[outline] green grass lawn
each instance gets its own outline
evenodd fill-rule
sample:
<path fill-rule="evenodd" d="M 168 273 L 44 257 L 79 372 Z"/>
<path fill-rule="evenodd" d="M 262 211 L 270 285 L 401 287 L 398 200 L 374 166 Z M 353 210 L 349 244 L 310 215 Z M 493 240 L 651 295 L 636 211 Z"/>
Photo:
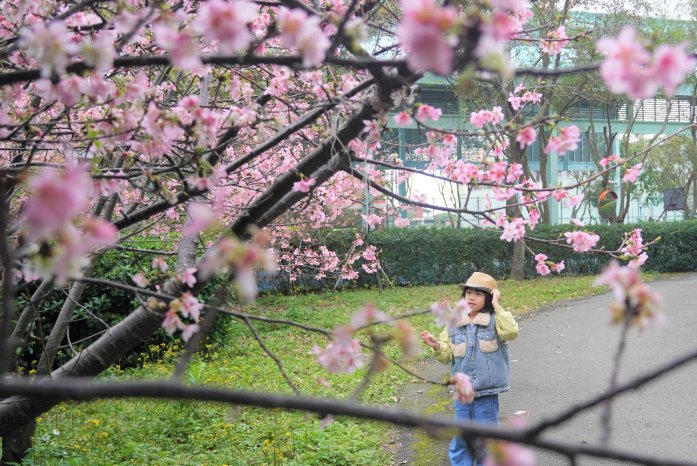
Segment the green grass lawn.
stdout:
<path fill-rule="evenodd" d="M 319 419 L 314 415 L 210 403 L 138 400 L 104 400 L 90 403 L 63 403 L 39 418 L 34 448 L 25 464 L 76 465 L 129 464 L 177 465 L 393 465 L 387 445 L 391 429 L 389 425 L 343 418 L 324 428 L 319 427 Z M 260 298 L 256 305 L 247 309 L 250 313 L 293 320 L 329 329 L 349 322 L 353 313 L 368 301 L 392 315 L 430 308 L 431 303 L 443 299 L 455 300 L 460 292 L 454 285 L 320 293 L 291 296 L 266 295 Z M 269 356 L 265 354 L 244 324 L 222 316 L 218 323 L 224 327 L 208 347 L 206 354 L 195 359 L 185 377 L 187 383 L 220 386 L 227 388 L 292 393 Z M 282 359 L 287 373 L 304 394 L 347 399 L 360 382 L 365 370 L 349 375 L 330 374 L 321 367 L 310 352 L 314 345 L 324 346 L 327 341 L 323 336 L 276 324 L 263 324 L 256 327 L 269 349 Z M 592 286 L 593 277 L 544 277 L 520 282 L 500 281 L 503 306 L 519 316 L 553 302 L 603 293 L 605 289 Z M 171 376 L 179 349 L 153 346 L 141 355 L 142 368 L 121 371 L 117 366 L 108 371 L 103 377 L 159 379 Z M 396 403 L 395 390 L 412 378 L 392 365 L 377 376 L 360 397 L 361 402 L 387 406 Z M 430 315 L 410 319 L 416 330 L 438 331 Z M 393 345 L 388 345 L 384 352 L 398 360 L 400 351 Z M 324 378 L 331 386 L 320 383 Z"/>

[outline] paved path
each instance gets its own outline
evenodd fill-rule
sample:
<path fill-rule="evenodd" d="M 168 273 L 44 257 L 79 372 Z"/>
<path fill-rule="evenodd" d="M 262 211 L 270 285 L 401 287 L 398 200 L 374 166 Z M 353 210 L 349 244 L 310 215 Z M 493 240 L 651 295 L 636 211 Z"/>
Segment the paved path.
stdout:
<path fill-rule="evenodd" d="M 521 335 L 511 346 L 512 368 L 511 393 L 502 396 L 501 414 L 506 417 L 517 411 L 527 411 L 532 422 L 554 414 L 571 405 L 599 394 L 607 387 L 612 359 L 619 341 L 619 327 L 608 325 L 611 294 L 607 294 L 572 302 L 520 319 Z M 613 404 L 611 446 L 638 453 L 697 462 L 697 360 L 637 391 L 625 395 Z M 663 296 L 663 311 L 667 318 L 667 325 L 662 331 L 632 329 L 629 333 L 625 355 L 621 362 L 619 382 L 625 381 L 659 366 L 697 346 L 697 274 L 687 274 L 674 279 L 651 282 L 650 287 Z M 596 444 L 600 436 L 600 408 L 596 408 L 556 430 L 549 438 L 562 440 L 566 442 Z M 538 458 L 538 466 L 557 466 L 569 463 L 563 457 L 540 451 Z M 578 466 L 622 464 L 585 457 Z"/>
<path fill-rule="evenodd" d="M 619 327 L 609 325 L 608 306 L 612 298 L 609 293 L 595 297 L 562 303 L 519 320 L 521 335 L 509 346 L 512 361 L 511 391 L 501 396 L 500 415 L 505 419 L 517 411 L 526 411 L 531 423 L 556 414 L 567 407 L 595 396 L 607 388 L 612 358 L 619 342 Z M 697 360 L 663 378 L 624 396 L 613 404 L 612 431 L 610 446 L 636 453 L 697 462 Z M 650 287 L 664 297 L 663 311 L 669 321 L 663 330 L 630 331 L 624 358 L 621 363 L 619 378 L 620 383 L 659 366 L 697 346 L 697 274 L 687 274 L 673 279 L 651 282 Z M 550 433 L 547 438 L 577 444 L 597 445 L 600 437 L 600 408 L 595 408 Z M 538 451 L 538 466 L 560 466 L 569 464 L 568 460 L 556 454 Z M 606 466 L 624 464 L 585 457 L 577 462 L 577 466 Z M 423 464 L 448 464 L 444 457 L 447 446 L 433 446 L 438 458 Z M 445 366 L 433 366 L 437 372 L 445 372 Z"/>

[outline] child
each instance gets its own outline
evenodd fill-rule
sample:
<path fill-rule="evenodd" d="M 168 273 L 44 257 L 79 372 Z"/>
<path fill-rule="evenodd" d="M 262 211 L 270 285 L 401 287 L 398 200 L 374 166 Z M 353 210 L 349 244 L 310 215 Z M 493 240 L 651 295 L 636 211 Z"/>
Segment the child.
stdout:
<path fill-rule="evenodd" d="M 460 403 L 457 399 L 454 403 L 456 420 L 466 420 L 484 423 L 498 423 L 499 393 L 509 391 L 509 362 L 507 342 L 518 336 L 518 326 L 511 313 L 504 310 L 500 304 L 500 292 L 494 279 L 489 275 L 479 272 L 474 272 L 464 285 L 459 285 L 463 290 L 462 298 L 466 301 L 471 310 L 458 327 L 444 329 L 437 340 L 428 330 L 421 333 L 422 340 L 434 350 L 437 359 L 441 362 L 451 364 L 451 376 L 461 371 L 470 377 L 475 391 L 475 398 L 471 404 Z M 453 466 L 473 466 L 475 456 L 464 439 L 458 436 L 453 438 L 449 450 L 449 456 Z M 484 458 L 477 458 L 476 466 L 480 465 Z"/>

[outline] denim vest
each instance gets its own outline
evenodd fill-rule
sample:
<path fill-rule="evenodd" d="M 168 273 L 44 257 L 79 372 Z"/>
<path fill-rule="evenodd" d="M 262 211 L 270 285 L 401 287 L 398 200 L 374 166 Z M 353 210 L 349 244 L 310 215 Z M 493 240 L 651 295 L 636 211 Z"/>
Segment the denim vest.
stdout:
<path fill-rule="evenodd" d="M 488 324 L 482 325 L 471 323 L 448 330 L 453 356 L 451 367 L 451 376 L 458 372 L 462 372 L 471 377 L 476 397 L 506 392 L 509 388 L 509 358 L 507 344 L 498 338 L 495 325 L 496 319 L 495 314 L 491 312 Z M 474 319 L 484 324 L 485 316 L 481 315 L 482 319 Z"/>

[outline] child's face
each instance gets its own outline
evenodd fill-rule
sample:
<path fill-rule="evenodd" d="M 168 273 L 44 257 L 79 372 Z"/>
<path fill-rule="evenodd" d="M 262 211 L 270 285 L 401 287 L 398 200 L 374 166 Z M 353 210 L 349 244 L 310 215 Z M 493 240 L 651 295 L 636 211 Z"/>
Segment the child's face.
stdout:
<path fill-rule="evenodd" d="M 486 295 L 484 291 L 468 288 L 465 293 L 465 300 L 471 309 L 475 313 L 480 311 L 484 308 Z"/>

